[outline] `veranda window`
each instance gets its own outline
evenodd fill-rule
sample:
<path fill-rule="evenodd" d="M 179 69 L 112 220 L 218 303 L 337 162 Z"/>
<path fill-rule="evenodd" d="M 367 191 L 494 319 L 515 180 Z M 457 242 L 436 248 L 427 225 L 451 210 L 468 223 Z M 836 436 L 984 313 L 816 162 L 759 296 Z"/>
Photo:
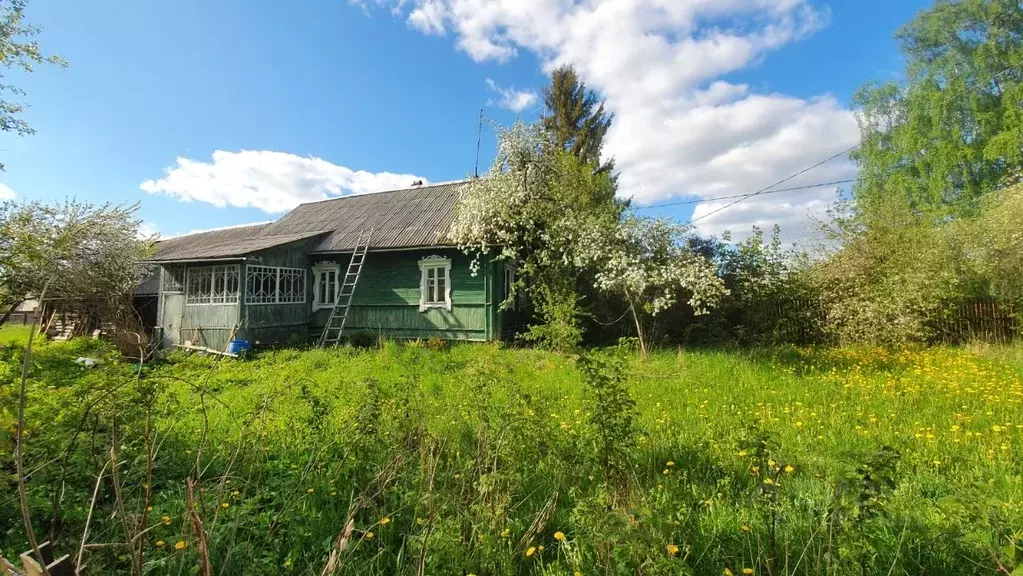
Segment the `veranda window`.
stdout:
<path fill-rule="evenodd" d="M 187 269 L 186 292 L 186 305 L 237 304 L 239 297 L 239 267 L 235 265 L 196 267 Z"/>
<path fill-rule="evenodd" d="M 306 295 L 306 269 L 298 268 L 273 267 L 265 266 L 248 266 L 246 278 L 246 302 L 250 304 L 271 304 L 304 303 Z"/>

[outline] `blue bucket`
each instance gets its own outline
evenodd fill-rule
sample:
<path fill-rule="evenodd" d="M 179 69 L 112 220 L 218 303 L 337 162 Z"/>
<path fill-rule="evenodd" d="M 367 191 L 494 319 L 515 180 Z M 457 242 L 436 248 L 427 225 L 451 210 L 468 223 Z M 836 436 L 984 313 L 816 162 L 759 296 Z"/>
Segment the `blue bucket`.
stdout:
<path fill-rule="evenodd" d="M 239 340 L 235 339 L 237 340 L 232 340 L 228 343 L 227 352 L 232 354 L 241 355 L 248 351 L 250 348 L 250 343 L 246 340 Z"/>

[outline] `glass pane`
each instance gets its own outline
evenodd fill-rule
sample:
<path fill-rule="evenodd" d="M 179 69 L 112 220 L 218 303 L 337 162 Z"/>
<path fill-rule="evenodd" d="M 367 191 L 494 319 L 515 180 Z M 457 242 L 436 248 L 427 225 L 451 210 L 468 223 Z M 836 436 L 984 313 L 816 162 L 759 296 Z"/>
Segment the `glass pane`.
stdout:
<path fill-rule="evenodd" d="M 440 303 L 445 303 L 445 279 L 443 274 L 439 274 L 437 280 L 437 288 L 435 302 Z"/>

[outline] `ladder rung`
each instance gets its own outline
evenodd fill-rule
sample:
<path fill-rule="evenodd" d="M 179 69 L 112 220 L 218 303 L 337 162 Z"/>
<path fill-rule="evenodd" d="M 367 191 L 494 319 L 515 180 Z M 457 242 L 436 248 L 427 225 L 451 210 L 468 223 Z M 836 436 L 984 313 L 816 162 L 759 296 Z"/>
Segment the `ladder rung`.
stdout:
<path fill-rule="evenodd" d="M 319 346 L 322 347 L 327 344 L 337 344 L 340 340 L 346 325 L 347 318 L 353 298 L 355 289 L 368 251 L 368 245 L 373 233 L 372 228 L 367 231 L 363 230 L 359 234 L 343 281 L 339 288 L 337 301 L 332 309 L 319 340 Z"/>

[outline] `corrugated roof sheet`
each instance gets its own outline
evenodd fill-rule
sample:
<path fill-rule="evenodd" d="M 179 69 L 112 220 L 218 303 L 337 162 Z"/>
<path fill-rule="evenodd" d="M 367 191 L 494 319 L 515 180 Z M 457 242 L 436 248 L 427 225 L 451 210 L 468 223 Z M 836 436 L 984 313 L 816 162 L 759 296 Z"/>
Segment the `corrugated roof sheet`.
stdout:
<path fill-rule="evenodd" d="M 311 232 L 271 235 L 263 233 L 270 224 L 262 223 L 253 225 L 196 233 L 161 241 L 157 243 L 155 256 L 150 261 L 157 262 L 240 257 L 261 250 L 322 234 L 324 232 Z"/>
<path fill-rule="evenodd" d="M 261 234 L 277 234 L 318 231 L 329 231 L 328 235 L 310 248 L 309 252 L 336 252 L 352 250 L 361 230 L 374 229 L 370 249 L 401 248 L 450 244 L 447 237 L 459 198 L 459 190 L 464 181 L 391 191 L 349 196 L 300 205 L 265 229 Z"/>
<path fill-rule="evenodd" d="M 383 192 L 348 196 L 300 205 L 275 222 L 258 224 L 197 233 L 161 241 L 157 245 L 157 252 L 151 261 L 160 262 L 238 257 L 268 248 L 322 235 L 322 239 L 307 248 L 308 252 L 340 252 L 353 250 L 360 231 L 374 229 L 370 249 L 389 249 L 451 244 L 447 237 L 459 198 L 459 189 L 464 181 Z"/>

